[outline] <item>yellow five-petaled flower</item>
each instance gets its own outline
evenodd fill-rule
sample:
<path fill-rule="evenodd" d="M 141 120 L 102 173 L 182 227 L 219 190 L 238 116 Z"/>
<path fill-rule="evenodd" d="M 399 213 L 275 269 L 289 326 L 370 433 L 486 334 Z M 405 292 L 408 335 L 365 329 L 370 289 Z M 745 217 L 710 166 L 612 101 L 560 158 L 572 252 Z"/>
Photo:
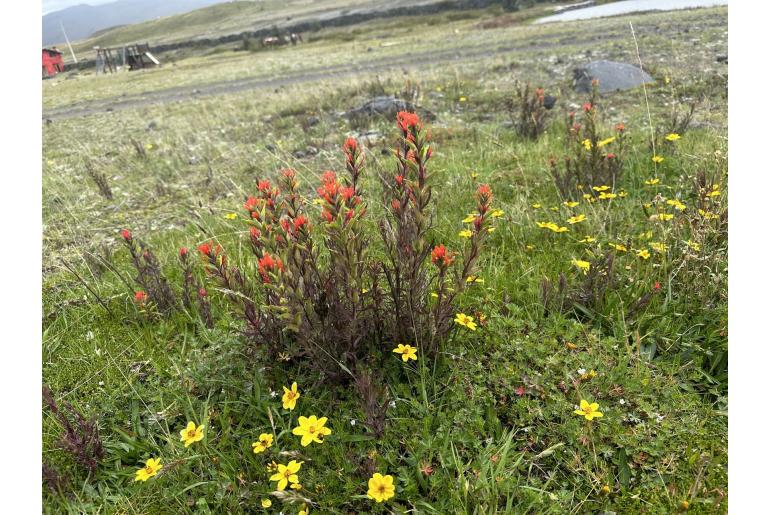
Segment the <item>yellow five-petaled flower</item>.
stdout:
<path fill-rule="evenodd" d="M 571 263 L 585 274 L 587 274 L 590 269 L 590 262 L 582 260 L 572 259 Z"/>
<path fill-rule="evenodd" d="M 203 433 L 204 425 L 200 425 L 196 427 L 196 425 L 193 421 L 189 421 L 185 429 L 180 432 L 180 440 L 184 442 L 185 447 L 189 447 L 193 443 L 197 442 L 203 439 L 204 435 Z"/>
<path fill-rule="evenodd" d="M 284 491 L 289 483 L 295 484 L 300 482 L 297 473 L 300 469 L 303 462 L 298 462 L 295 460 L 291 460 L 287 465 L 279 464 L 277 466 L 277 471 L 270 477 L 270 481 L 277 481 L 277 489 L 280 491 Z"/>
<path fill-rule="evenodd" d="M 603 413 L 599 411 L 599 407 L 598 403 L 590 403 L 584 399 L 580 401 L 580 409 L 577 409 L 573 412 L 576 414 L 585 417 L 586 420 L 590 421 L 595 418 L 599 418 L 603 416 Z"/>
<path fill-rule="evenodd" d="M 332 433 L 331 429 L 324 427 L 327 421 L 327 417 L 318 418 L 315 416 L 306 417 L 300 416 L 298 420 L 299 426 L 295 427 L 291 432 L 295 435 L 301 436 L 301 445 L 304 447 L 308 446 L 311 442 L 319 443 L 323 443 L 322 437 Z"/>
<path fill-rule="evenodd" d="M 417 354 L 417 349 L 409 345 L 399 344 L 392 352 L 400 354 L 403 361 L 406 362 L 410 359 L 417 361 L 416 352 Z"/>
<path fill-rule="evenodd" d="M 477 327 L 476 323 L 474 321 L 474 317 L 466 315 L 462 313 L 457 313 L 454 321 L 459 324 L 473 331 L 475 331 Z"/>
<path fill-rule="evenodd" d="M 253 451 L 256 454 L 263 452 L 268 448 L 273 445 L 274 435 L 266 433 L 261 433 L 257 441 L 252 443 Z"/>
<path fill-rule="evenodd" d="M 150 457 L 145 463 L 144 467 L 136 471 L 135 481 L 145 481 L 151 477 L 155 476 L 162 467 L 160 462 L 160 458 L 155 459 Z"/>
<path fill-rule="evenodd" d="M 295 409 L 297 401 L 300 396 L 297 387 L 297 383 L 293 381 L 291 388 L 283 387 L 284 393 L 282 397 L 283 408 L 286 409 L 291 410 Z"/>
<path fill-rule="evenodd" d="M 368 482 L 368 490 L 367 494 L 369 498 L 373 499 L 375 502 L 380 503 L 394 496 L 395 494 L 395 487 L 393 483 L 393 477 L 390 475 L 383 475 L 375 472 Z"/>

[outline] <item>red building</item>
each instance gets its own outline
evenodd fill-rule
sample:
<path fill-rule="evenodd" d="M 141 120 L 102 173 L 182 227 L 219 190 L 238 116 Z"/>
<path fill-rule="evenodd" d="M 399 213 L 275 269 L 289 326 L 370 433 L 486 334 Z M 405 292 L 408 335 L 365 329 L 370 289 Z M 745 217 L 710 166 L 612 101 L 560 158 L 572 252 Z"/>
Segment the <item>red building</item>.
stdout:
<path fill-rule="evenodd" d="M 57 74 L 56 73 L 64 71 L 64 64 L 61 52 L 59 52 L 55 47 L 50 49 L 44 48 L 42 50 L 42 73 L 43 77 L 51 77 Z"/>

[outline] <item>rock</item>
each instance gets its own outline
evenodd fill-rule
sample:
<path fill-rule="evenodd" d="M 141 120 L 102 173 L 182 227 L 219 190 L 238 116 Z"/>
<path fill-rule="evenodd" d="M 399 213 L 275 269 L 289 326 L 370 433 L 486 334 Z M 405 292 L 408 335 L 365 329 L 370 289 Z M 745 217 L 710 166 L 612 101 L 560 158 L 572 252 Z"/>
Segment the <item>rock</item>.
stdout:
<path fill-rule="evenodd" d="M 316 116 L 309 116 L 306 121 L 308 127 L 313 126 L 314 126 L 320 123 L 320 119 Z"/>
<path fill-rule="evenodd" d="M 717 55 L 716 57 L 716 61 L 720 63 L 724 63 L 727 64 L 728 62 L 728 56 L 726 55 Z"/>
<path fill-rule="evenodd" d="M 543 102 L 543 106 L 548 110 L 552 109 L 555 105 L 557 98 L 551 95 L 545 95 L 544 98 Z"/>
<path fill-rule="evenodd" d="M 306 157 L 306 152 L 302 150 L 297 150 L 292 153 L 293 157 L 298 158 L 296 159 L 301 159 L 305 157 Z"/>
<path fill-rule="evenodd" d="M 347 116 L 366 116 L 370 117 L 379 116 L 383 116 L 389 119 L 394 119 L 399 111 L 403 111 L 418 112 L 422 118 L 430 120 L 436 118 L 432 113 L 404 100 L 396 98 L 392 96 L 378 96 L 367 101 L 359 107 L 346 112 Z"/>
<path fill-rule="evenodd" d="M 624 63 L 601 60 L 591 62 L 586 65 L 573 70 L 573 89 L 578 92 L 587 93 L 591 91 L 591 82 L 595 79 L 599 79 L 599 91 L 603 93 L 614 91 L 632 89 L 644 83 L 654 82 L 651 76 L 637 67 Z"/>

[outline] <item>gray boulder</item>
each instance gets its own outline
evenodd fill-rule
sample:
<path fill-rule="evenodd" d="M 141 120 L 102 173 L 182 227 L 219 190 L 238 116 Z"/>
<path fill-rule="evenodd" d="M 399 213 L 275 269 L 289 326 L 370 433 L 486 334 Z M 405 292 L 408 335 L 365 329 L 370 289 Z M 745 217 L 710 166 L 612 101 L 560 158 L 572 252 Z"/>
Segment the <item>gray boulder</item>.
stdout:
<path fill-rule="evenodd" d="M 433 114 L 407 101 L 390 96 L 378 96 L 366 101 L 359 107 L 351 110 L 346 113 L 349 116 L 360 116 L 369 117 L 382 116 L 390 119 L 394 119 L 399 111 L 405 111 L 416 112 L 429 119 L 434 119 Z"/>
<path fill-rule="evenodd" d="M 608 92 L 631 89 L 639 86 L 644 83 L 654 82 L 653 78 L 638 67 L 623 63 L 603 60 L 591 62 L 574 70 L 573 89 L 578 92 L 587 93 L 591 91 L 591 84 L 594 79 L 599 79 L 599 92 Z"/>

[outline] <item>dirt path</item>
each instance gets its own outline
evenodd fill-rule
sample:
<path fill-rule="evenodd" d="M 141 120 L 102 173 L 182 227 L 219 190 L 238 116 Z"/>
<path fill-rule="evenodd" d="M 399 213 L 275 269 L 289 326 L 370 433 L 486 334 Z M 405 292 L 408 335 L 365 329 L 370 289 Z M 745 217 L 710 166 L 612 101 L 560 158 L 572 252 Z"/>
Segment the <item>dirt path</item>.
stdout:
<path fill-rule="evenodd" d="M 468 47 L 461 49 L 407 53 L 401 56 L 381 59 L 353 67 L 347 66 L 334 66 L 318 68 L 275 78 L 258 77 L 207 84 L 172 88 L 136 95 L 93 102 L 83 102 L 64 107 L 51 109 L 43 112 L 43 118 L 51 120 L 90 115 L 163 103 L 187 100 L 191 98 L 242 92 L 252 90 L 267 89 L 331 79 L 339 79 L 354 76 L 399 69 L 410 70 L 426 63 L 430 66 L 443 63 L 470 61 L 502 54 L 514 54 L 568 46 L 558 41 L 547 41 L 548 39 L 557 40 L 564 37 L 560 33 L 547 37 L 541 37 L 537 44 L 498 46 L 492 49 L 486 46 Z M 569 41 L 569 46 L 621 39 L 620 35 Z"/>
<path fill-rule="evenodd" d="M 408 52 L 402 55 L 377 59 L 357 66 L 341 65 L 314 68 L 279 77 L 257 77 L 164 89 L 135 95 L 109 98 L 90 102 L 83 102 L 44 111 L 42 118 L 52 120 L 70 118 L 172 102 L 184 101 L 188 99 L 257 90 L 274 89 L 279 87 L 335 79 L 339 79 L 393 70 L 413 70 L 421 66 L 434 66 L 438 64 L 468 62 L 504 54 L 515 56 L 521 60 L 532 59 L 537 52 L 548 50 L 558 55 L 560 48 L 569 48 L 570 53 L 576 48 L 593 48 L 599 43 L 626 40 L 628 35 L 621 32 L 584 34 L 580 37 L 565 32 L 538 36 L 536 40 L 526 44 L 519 42 L 506 45 L 479 45 L 457 49 Z M 675 38 L 681 28 L 678 24 L 670 27 L 664 32 Z M 721 18 L 710 23 L 722 23 Z"/>

